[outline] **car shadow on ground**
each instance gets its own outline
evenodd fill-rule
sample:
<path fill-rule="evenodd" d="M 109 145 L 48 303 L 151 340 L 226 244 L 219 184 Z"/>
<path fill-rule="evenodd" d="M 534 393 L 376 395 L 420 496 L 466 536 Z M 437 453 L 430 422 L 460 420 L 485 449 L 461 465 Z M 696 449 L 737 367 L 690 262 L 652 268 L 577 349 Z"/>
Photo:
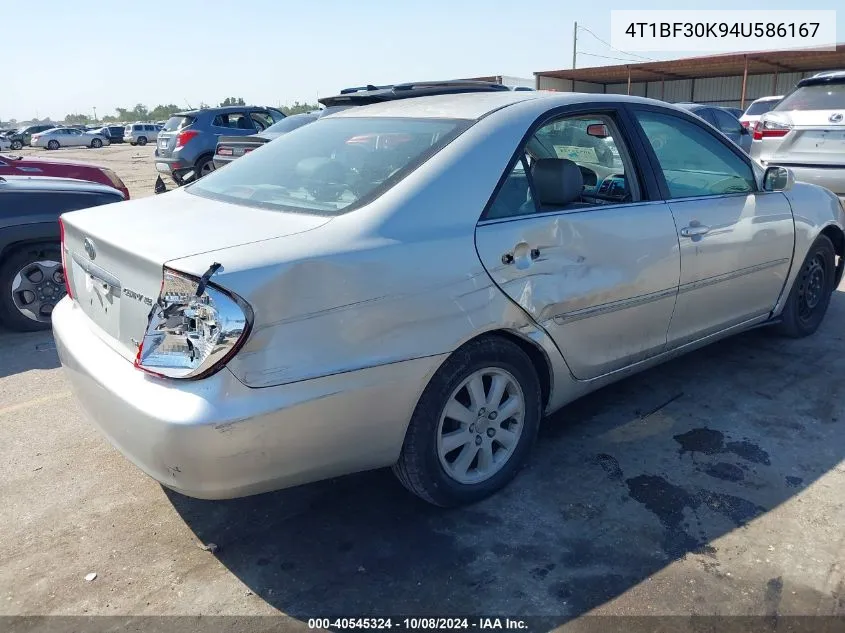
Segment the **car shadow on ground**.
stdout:
<path fill-rule="evenodd" d="M 835 325 L 845 316 L 845 293 L 836 293 L 823 330 L 806 340 L 784 340 L 762 329 L 726 340 L 594 393 L 547 419 L 529 466 L 502 493 L 471 507 L 447 511 L 429 506 L 405 492 L 386 469 L 244 499 L 221 502 L 198 501 L 167 491 L 171 502 L 202 543 L 216 543 L 218 559 L 253 592 L 283 612 L 299 618 L 333 615 L 385 614 L 546 615 L 562 623 L 612 599 L 682 556 L 693 556 L 708 573 L 719 579 L 719 553 L 713 542 L 785 502 L 842 461 L 845 454 L 841 377 L 845 368 L 845 349 Z M 771 588 L 764 579 L 759 589 L 769 596 Z"/>
<path fill-rule="evenodd" d="M 31 370 L 46 370 L 55 368 L 60 365 L 52 335 L 49 330 L 29 333 L 15 332 L 0 326 L 0 379 L 9 376 Z"/>

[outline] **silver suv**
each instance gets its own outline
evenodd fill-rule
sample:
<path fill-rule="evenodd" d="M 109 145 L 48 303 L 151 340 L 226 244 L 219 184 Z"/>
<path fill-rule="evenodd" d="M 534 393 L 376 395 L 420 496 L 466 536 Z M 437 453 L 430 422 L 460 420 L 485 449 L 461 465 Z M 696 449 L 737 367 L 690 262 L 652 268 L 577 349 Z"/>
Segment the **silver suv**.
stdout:
<path fill-rule="evenodd" d="M 286 117 L 281 111 L 271 108 L 248 106 L 231 106 L 188 111 L 175 114 L 168 119 L 159 135 L 155 155 L 155 164 L 157 172 L 172 177 L 177 184 L 181 186 L 183 176 L 192 170 L 199 178 L 214 170 L 213 156 L 220 136 L 247 136 L 261 132 Z"/>
<path fill-rule="evenodd" d="M 161 128 L 158 124 L 144 123 L 136 123 L 125 126 L 123 140 L 133 145 L 138 145 L 142 146 L 146 145 L 149 141 L 156 141 Z"/>
<path fill-rule="evenodd" d="M 765 165 L 778 165 L 788 167 L 793 171 L 797 180 L 812 183 L 826 187 L 845 200 L 845 71 L 822 73 L 799 81 L 795 89 L 768 113 L 764 114 L 755 124 L 750 155 Z"/>

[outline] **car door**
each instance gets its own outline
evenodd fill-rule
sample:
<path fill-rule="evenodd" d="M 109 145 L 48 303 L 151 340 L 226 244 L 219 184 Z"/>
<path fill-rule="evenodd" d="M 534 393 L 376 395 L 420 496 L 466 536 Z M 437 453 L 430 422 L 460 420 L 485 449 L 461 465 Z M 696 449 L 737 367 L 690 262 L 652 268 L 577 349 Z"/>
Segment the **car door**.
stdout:
<path fill-rule="evenodd" d="M 788 274 L 793 250 L 794 232 L 791 207 L 782 192 L 760 192 L 750 159 L 738 148 L 692 117 L 665 109 L 636 106 L 632 109 L 664 196 L 668 200 L 678 231 L 681 259 L 680 288 L 668 335 L 668 347 L 676 347 L 736 325 L 767 317 L 778 299 Z"/>
<path fill-rule="evenodd" d="M 66 129 L 64 132 L 63 138 L 60 142 L 65 146 L 78 146 L 86 144 L 85 137 L 81 131 L 77 129 Z"/>
<path fill-rule="evenodd" d="M 476 229 L 476 245 L 479 256 L 495 283 L 549 333 L 563 354 L 574 377 L 588 380 L 663 352 L 677 292 L 680 266 L 677 234 L 668 204 L 660 199 L 653 176 L 638 169 L 637 151 L 624 136 L 621 113 L 603 103 L 600 109 L 555 117 L 539 124 L 522 149 L 518 151 Z M 547 185 L 557 182 L 568 188 L 556 197 Z"/>

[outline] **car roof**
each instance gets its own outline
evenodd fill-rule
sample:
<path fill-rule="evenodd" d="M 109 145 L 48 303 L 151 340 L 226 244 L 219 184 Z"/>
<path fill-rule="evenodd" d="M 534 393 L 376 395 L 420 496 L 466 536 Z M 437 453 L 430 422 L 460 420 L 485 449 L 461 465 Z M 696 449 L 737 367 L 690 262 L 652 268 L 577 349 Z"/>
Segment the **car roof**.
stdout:
<path fill-rule="evenodd" d="M 590 93 L 572 93 L 541 91 L 516 91 L 507 90 L 495 92 L 451 94 L 396 100 L 349 108 L 324 118 L 357 117 L 385 117 L 479 119 L 495 111 L 523 102 L 536 101 L 539 107 L 549 108 L 586 103 L 632 103 L 655 105 L 672 108 L 673 104 L 641 97 L 612 94 Z"/>
<path fill-rule="evenodd" d="M 265 110 L 270 108 L 265 106 L 245 105 L 236 105 L 234 106 L 228 106 L 214 107 L 199 109 L 193 109 L 174 113 L 170 116 L 196 116 L 202 113 L 213 113 L 218 114 L 232 112 L 239 112 L 245 109 L 261 109 Z"/>
<path fill-rule="evenodd" d="M 768 101 L 780 100 L 783 99 L 783 95 L 779 95 L 781 96 L 768 96 L 759 98 L 754 100 L 752 103 Z"/>
<path fill-rule="evenodd" d="M 801 80 L 796 84 L 796 88 L 811 85 L 821 85 L 829 83 L 836 83 L 845 82 L 845 70 L 841 71 L 831 71 L 817 74 L 811 77 L 805 78 Z"/>
<path fill-rule="evenodd" d="M 418 118 L 444 118 L 477 119 L 491 112 L 515 103 L 538 98 L 541 93 L 502 91 L 501 92 L 467 93 L 431 96 L 386 101 L 349 108 L 330 115 L 325 118 L 366 116 L 365 117 L 392 116 Z"/>
<path fill-rule="evenodd" d="M 107 193 L 116 192 L 122 196 L 119 191 L 111 187 L 97 183 L 67 178 L 62 178 L 39 176 L 0 176 L 0 192 L 12 190 L 17 191 L 75 191 L 97 193 Z"/>

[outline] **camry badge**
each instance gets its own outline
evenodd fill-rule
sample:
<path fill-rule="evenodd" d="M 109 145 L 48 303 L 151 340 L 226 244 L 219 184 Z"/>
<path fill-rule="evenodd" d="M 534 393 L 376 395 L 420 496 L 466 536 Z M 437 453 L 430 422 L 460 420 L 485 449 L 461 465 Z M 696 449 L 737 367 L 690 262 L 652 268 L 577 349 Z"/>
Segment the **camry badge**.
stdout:
<path fill-rule="evenodd" d="M 843 114 L 841 113 L 834 113 L 829 116 L 829 121 L 833 123 L 838 123 L 842 121 L 843 119 Z"/>
<path fill-rule="evenodd" d="M 85 238 L 83 242 L 83 246 L 90 260 L 94 260 L 96 257 L 96 250 L 93 241 L 89 238 Z"/>

